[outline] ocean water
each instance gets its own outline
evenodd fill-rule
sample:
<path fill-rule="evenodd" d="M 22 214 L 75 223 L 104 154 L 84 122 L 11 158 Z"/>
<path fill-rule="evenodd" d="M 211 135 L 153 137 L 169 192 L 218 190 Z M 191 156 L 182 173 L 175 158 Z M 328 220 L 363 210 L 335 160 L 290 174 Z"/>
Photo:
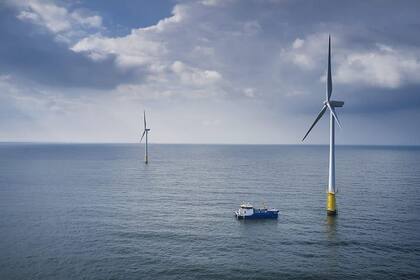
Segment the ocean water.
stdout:
<path fill-rule="evenodd" d="M 367 147 L 337 146 L 338 217 L 328 218 L 325 211 L 328 153 L 328 146 L 188 145 L 150 145 L 150 165 L 143 164 L 143 146 L 130 144 L 17 144 L 3 143 L 0 147 L 0 279 L 284 279 L 406 279 L 420 279 L 420 147 Z M 264 204 L 281 210 L 278 221 L 236 221 L 233 212 L 243 200 L 258 206 Z"/>

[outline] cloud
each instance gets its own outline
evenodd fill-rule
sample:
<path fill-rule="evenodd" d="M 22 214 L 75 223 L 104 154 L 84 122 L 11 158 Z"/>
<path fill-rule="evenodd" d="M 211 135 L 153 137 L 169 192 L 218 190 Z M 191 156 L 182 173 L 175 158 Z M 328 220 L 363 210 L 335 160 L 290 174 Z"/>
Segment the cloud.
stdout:
<path fill-rule="evenodd" d="M 203 70 L 188 66 L 183 63 L 179 61 L 175 61 L 171 67 L 172 71 L 179 77 L 181 82 L 188 85 L 204 86 L 220 81 L 222 78 L 221 74 L 216 71 L 208 70 Z"/>
<path fill-rule="evenodd" d="M 205 62 L 208 57 L 214 55 L 214 49 L 202 42 L 199 46 L 193 43 L 189 37 L 181 33 L 191 22 L 193 13 L 190 6 L 184 5 L 176 5 L 170 17 L 160 20 L 157 24 L 142 28 L 133 29 L 128 35 L 119 37 L 108 37 L 95 34 L 82 39 L 69 48 L 76 53 L 81 53 L 96 61 L 113 58 L 117 67 L 121 69 L 143 69 L 147 74 L 147 82 L 158 84 L 160 89 L 165 92 L 164 96 L 172 96 L 179 91 L 174 88 L 187 87 L 182 95 L 187 97 L 189 92 L 192 97 L 212 95 L 221 90 L 217 86 L 222 84 L 223 76 L 219 71 L 198 64 L 193 60 L 189 58 L 189 53 L 193 56 L 202 56 Z M 124 87 L 141 89 L 146 88 L 140 85 L 131 84 Z M 185 47 L 192 49 L 182 53 Z M 253 30 L 254 23 L 247 27 Z M 123 84 L 119 88 L 124 88 Z M 211 87 L 206 89 L 202 87 Z M 153 96 L 162 96 L 158 94 Z"/>
<path fill-rule="evenodd" d="M 144 77 L 140 71 L 136 71 L 117 69 L 114 62 L 113 58 L 106 59 L 101 61 L 95 62 L 81 54 L 76 53 L 70 50 L 68 45 L 56 41 L 55 35 L 50 32 L 39 32 L 39 27 L 22 21 L 16 18 L 16 10 L 8 5 L 6 6 L 0 6 L 0 35 L 2 43 L 0 45 L 0 73 L 7 73 L 19 78 L 21 82 L 42 84 L 46 86 L 80 88 L 95 88 L 99 90 L 105 89 L 116 86 L 121 83 L 130 82 L 133 78 L 137 81 L 142 81 Z M 81 90 L 79 95 L 85 93 Z"/>
<path fill-rule="evenodd" d="M 308 34 L 304 39 L 296 38 L 290 45 L 285 48 L 281 49 L 281 56 L 286 63 L 292 63 L 299 67 L 303 70 L 313 70 L 320 65 L 325 65 L 325 61 L 327 50 L 327 46 L 328 38 L 329 34 L 325 33 L 315 33 L 313 34 Z M 334 36 L 334 43 L 336 44 L 338 39 Z"/>
<path fill-rule="evenodd" d="M 71 24 L 69 18 L 68 13 L 66 9 L 55 5 L 50 3 L 44 3 L 32 0 L 27 2 L 21 2 L 25 10 L 21 11 L 17 16 L 20 20 L 29 21 L 35 24 L 46 27 L 50 32 L 57 33 L 67 31 L 71 28 Z"/>
<path fill-rule="evenodd" d="M 57 135 L 52 127 L 47 135 L 72 136 L 60 127 L 60 123 L 71 123 L 69 130 L 86 138 L 93 137 L 96 129 L 99 140 L 130 137 L 138 127 L 138 114 L 145 106 L 155 117 L 155 123 L 162 125 L 155 132 L 161 131 L 159 141 L 170 139 L 189 142 L 189 137 L 205 143 L 212 139 L 223 142 L 224 137 L 231 137 L 230 142 L 262 141 L 248 138 L 249 130 L 263 128 L 270 133 L 264 141 L 271 142 L 293 142 L 295 138 L 299 140 L 325 96 L 325 74 L 327 63 L 328 34 L 332 34 L 334 98 L 346 101 L 346 107 L 340 111 L 344 124 L 356 114 L 378 115 L 401 110 L 414 110 L 418 106 L 420 42 L 415 35 L 419 22 L 414 4 L 381 4 L 379 9 L 374 5 L 356 2 L 351 4 L 325 2 L 303 5 L 298 1 L 226 1 L 212 0 L 178 2 L 166 18 L 145 22 L 134 13 L 125 13 L 123 6 L 116 17 L 112 10 L 102 9 L 108 5 L 89 4 L 89 8 L 95 7 L 104 14 L 83 8 L 84 2 L 30 1 L 12 2 L 16 13 L 3 16 L 8 10 L 0 9 L 0 33 L 2 40 L 0 47 L 0 80 L 27 85 L 20 96 L 29 96 L 27 101 L 6 98 L 4 102 L 23 115 L 38 116 L 36 122 L 41 124 L 54 123 Z M 189 132 L 171 137 L 187 125 Z M 396 6 L 403 16 L 396 25 Z M 36 112 L 27 107 L 35 98 Z M 119 128 L 107 132 L 111 125 Z M 354 22 L 354 14 L 358 14 L 358 21 Z M 210 120 L 218 120 L 217 126 Z"/>
<path fill-rule="evenodd" d="M 297 49 L 302 47 L 305 41 L 299 38 L 298 38 L 293 42 L 292 47 L 295 49 Z"/>
<path fill-rule="evenodd" d="M 142 34 L 134 30 L 130 35 L 120 38 L 109 38 L 98 35 L 93 35 L 83 39 L 70 48 L 71 50 L 78 53 L 84 53 L 94 60 L 103 60 L 109 57 L 115 57 L 117 65 L 122 68 L 128 68 L 138 66 L 147 65 L 159 58 L 167 51 L 163 43 L 144 38 Z"/>
<path fill-rule="evenodd" d="M 218 7 L 223 6 L 235 0 L 202 0 L 201 3 L 206 6 L 214 7 Z"/>
<path fill-rule="evenodd" d="M 332 51 L 333 77 L 334 83 L 340 84 L 351 85 L 357 87 L 368 87 L 391 88 L 395 89 L 405 85 L 416 84 L 420 84 L 420 50 L 412 50 L 397 46 L 391 46 L 384 44 L 373 42 L 361 49 L 353 45 L 348 38 L 343 38 L 340 36 L 333 36 Z M 284 60 L 292 63 L 305 71 L 318 71 L 326 66 L 326 61 L 328 34 L 324 33 L 314 33 L 306 36 L 305 39 L 296 38 L 290 46 L 282 50 L 281 55 Z M 319 80 L 325 82 L 325 73 Z"/>
<path fill-rule="evenodd" d="M 389 46 L 379 45 L 378 49 L 373 51 L 349 53 L 344 60 L 339 63 L 335 76 L 336 83 L 349 84 L 359 86 L 363 85 L 373 87 L 391 88 L 396 89 L 403 85 L 416 84 L 420 84 L 420 53 L 413 53 L 403 50 L 395 50 Z"/>
<path fill-rule="evenodd" d="M 0 76 L 0 98 L 2 102 L 9 105 L 7 112 L 8 115 L 7 122 L 12 121 L 21 121 L 36 120 L 47 114 L 60 114 L 65 112 L 65 108 L 71 103 L 67 98 L 60 97 L 59 95 L 52 93 L 33 84 L 30 86 L 23 83 L 20 79 L 13 76 L 13 75 L 8 74 Z"/>
<path fill-rule="evenodd" d="M 56 39 L 61 41 L 70 42 L 76 38 L 80 37 L 86 34 L 86 31 L 93 29 L 97 30 L 102 27 L 102 18 L 97 15 L 92 15 L 86 12 L 87 11 L 77 10 L 70 11 L 65 7 L 56 5 L 56 4 L 50 1 L 30 0 L 10 2 L 20 10 L 17 16 L 19 20 L 30 22 L 39 26 L 43 27 L 50 32 L 56 35 Z"/>
<path fill-rule="evenodd" d="M 256 96 L 255 89 L 251 88 L 245 88 L 243 91 L 244 95 L 249 98 L 255 98 Z"/>
<path fill-rule="evenodd" d="M 96 34 L 84 38 L 73 45 L 70 49 L 75 52 L 85 54 L 94 60 L 102 60 L 111 57 L 115 57 L 116 65 L 122 68 L 128 68 L 140 66 L 149 66 L 151 70 L 161 69 L 160 64 L 164 64 L 169 67 L 168 61 L 164 60 L 168 52 L 164 33 L 169 31 L 175 25 L 183 20 L 185 16 L 185 9 L 178 5 L 174 7 L 172 16 L 161 20 L 155 25 L 143 28 L 133 29 L 130 34 L 125 36 L 112 38 Z"/>

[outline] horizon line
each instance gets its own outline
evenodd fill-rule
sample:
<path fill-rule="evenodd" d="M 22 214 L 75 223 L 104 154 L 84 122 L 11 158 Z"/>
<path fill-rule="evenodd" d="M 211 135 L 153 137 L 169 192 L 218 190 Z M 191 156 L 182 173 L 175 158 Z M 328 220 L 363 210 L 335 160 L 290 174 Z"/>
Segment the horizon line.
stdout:
<path fill-rule="evenodd" d="M 178 142 L 149 142 L 150 145 L 231 145 L 246 146 L 244 145 L 253 146 L 329 146 L 329 143 L 316 143 L 312 144 L 308 143 L 192 143 L 184 142 L 186 143 Z M 118 144 L 133 145 L 138 144 L 143 145 L 143 143 L 135 142 L 105 142 L 83 141 L 71 141 L 67 142 L 61 141 L 0 141 L 0 145 L 3 144 L 64 144 L 62 145 L 71 144 L 78 144 L 82 145 L 84 144 L 89 145 L 100 144 L 107 145 Z M 384 146 L 407 147 L 420 147 L 420 144 L 350 144 L 336 144 L 336 146 L 377 146 L 379 147 Z"/>

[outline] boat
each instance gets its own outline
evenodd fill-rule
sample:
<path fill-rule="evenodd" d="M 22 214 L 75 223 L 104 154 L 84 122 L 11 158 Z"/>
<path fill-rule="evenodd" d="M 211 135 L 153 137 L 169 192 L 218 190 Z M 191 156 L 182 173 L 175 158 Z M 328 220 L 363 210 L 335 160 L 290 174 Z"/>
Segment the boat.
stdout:
<path fill-rule="evenodd" d="M 277 219 L 279 210 L 277 209 L 268 209 L 267 207 L 259 208 L 255 208 L 249 203 L 242 203 L 239 209 L 234 212 L 237 219 Z"/>

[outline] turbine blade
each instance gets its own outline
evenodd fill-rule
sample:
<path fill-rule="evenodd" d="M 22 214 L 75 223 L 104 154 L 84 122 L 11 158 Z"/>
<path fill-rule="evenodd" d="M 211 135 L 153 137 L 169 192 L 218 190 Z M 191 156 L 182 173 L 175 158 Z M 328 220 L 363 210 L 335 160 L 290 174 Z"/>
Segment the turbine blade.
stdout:
<path fill-rule="evenodd" d="M 334 108 L 331 106 L 329 102 L 328 101 L 327 105 L 331 112 L 333 116 L 340 128 L 342 128 L 341 124 L 336 113 Z"/>
<path fill-rule="evenodd" d="M 140 144 L 146 132 L 146 130 L 144 130 L 140 140 Z"/>
<path fill-rule="evenodd" d="M 331 38 L 329 35 L 329 39 L 328 56 L 328 62 L 327 79 L 327 101 L 329 101 L 332 93 L 332 83 L 331 66 Z"/>
<path fill-rule="evenodd" d="M 327 107 L 325 104 L 319 113 L 317 117 L 307 132 L 302 140 L 302 142 L 303 142 L 312 129 L 323 115 L 325 112 L 327 108 Z"/>
<path fill-rule="evenodd" d="M 144 129 L 146 129 L 146 120 L 145 109 L 144 112 Z"/>
<path fill-rule="evenodd" d="M 336 114 L 335 110 L 334 108 L 332 112 L 335 119 L 340 128 L 342 129 L 342 126 L 340 121 L 339 121 L 337 113 Z"/>

